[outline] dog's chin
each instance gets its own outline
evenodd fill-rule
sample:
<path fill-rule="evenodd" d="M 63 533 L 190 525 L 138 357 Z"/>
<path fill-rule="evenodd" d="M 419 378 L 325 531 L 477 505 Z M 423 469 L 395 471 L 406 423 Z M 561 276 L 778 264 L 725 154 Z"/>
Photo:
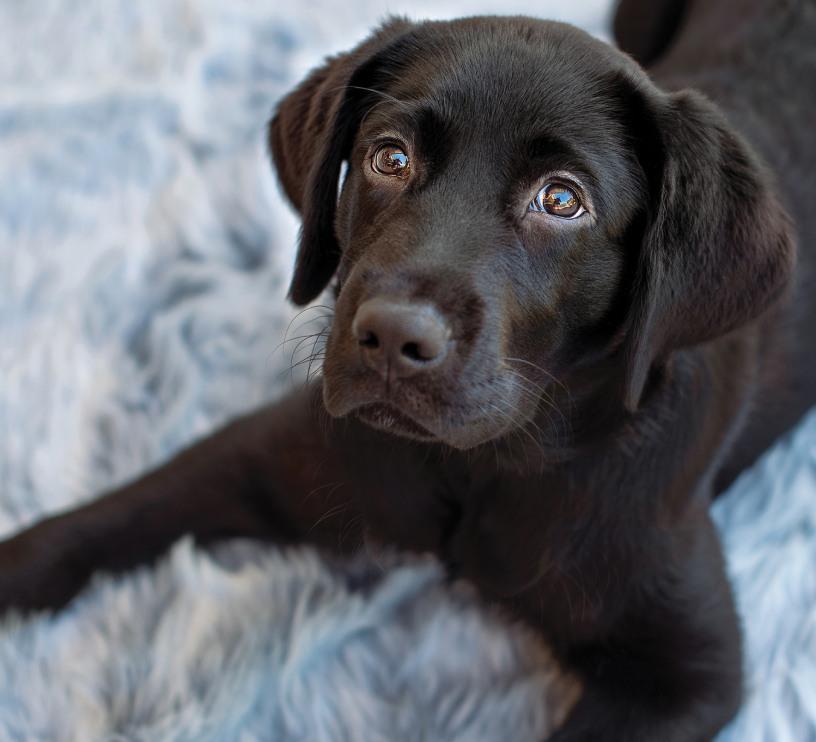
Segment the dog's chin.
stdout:
<path fill-rule="evenodd" d="M 467 450 L 493 438 L 490 434 L 484 435 L 485 431 L 466 426 L 433 432 L 392 404 L 381 402 L 363 404 L 352 411 L 366 425 L 375 429 L 418 442 L 443 444 L 459 450 Z"/>
<path fill-rule="evenodd" d="M 417 442 L 443 444 L 459 450 L 466 450 L 507 433 L 509 428 L 506 420 L 504 426 L 496 426 L 496 420 L 484 416 L 469 417 L 463 410 L 456 416 L 458 424 L 451 424 L 448 416 L 436 414 L 428 415 L 408 408 L 398 400 L 384 399 L 382 394 L 372 394 L 370 389 L 355 392 L 354 387 L 350 389 L 341 384 L 331 383 L 324 375 L 323 384 L 323 400 L 325 409 L 332 417 L 341 418 L 352 415 L 371 428 Z"/>
<path fill-rule="evenodd" d="M 354 412 L 360 420 L 373 428 L 416 441 L 427 442 L 442 442 L 441 439 L 395 407 L 387 403 L 369 403 L 358 407 Z"/>

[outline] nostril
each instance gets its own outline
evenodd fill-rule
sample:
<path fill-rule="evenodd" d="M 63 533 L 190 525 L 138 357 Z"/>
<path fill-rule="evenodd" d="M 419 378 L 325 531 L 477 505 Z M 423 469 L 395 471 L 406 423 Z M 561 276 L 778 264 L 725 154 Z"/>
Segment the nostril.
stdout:
<path fill-rule="evenodd" d="M 414 342 L 410 342 L 403 345 L 401 349 L 402 354 L 412 360 L 417 361 L 421 361 L 428 360 L 421 355 L 419 345 Z"/>
<path fill-rule="evenodd" d="M 376 334 L 371 331 L 367 331 L 366 336 L 359 341 L 362 346 L 370 348 L 379 348 L 379 340 Z"/>

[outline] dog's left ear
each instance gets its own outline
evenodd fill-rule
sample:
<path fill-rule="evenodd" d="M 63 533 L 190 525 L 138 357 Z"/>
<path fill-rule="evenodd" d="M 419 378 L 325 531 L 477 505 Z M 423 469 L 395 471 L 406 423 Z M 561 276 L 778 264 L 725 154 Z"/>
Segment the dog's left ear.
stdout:
<path fill-rule="evenodd" d="M 404 19 L 392 19 L 354 51 L 328 59 L 324 66 L 313 71 L 301 85 L 282 100 L 270 124 L 269 139 L 273 160 L 284 192 L 302 218 L 300 245 L 289 296 L 296 305 L 304 305 L 316 298 L 331 280 L 340 259 L 340 251 L 334 231 L 338 181 L 342 163 L 348 156 L 367 101 L 404 63 L 407 52 L 396 43 L 414 26 Z"/>
<path fill-rule="evenodd" d="M 788 285 L 795 260 L 795 242 L 790 219 L 774 194 L 774 179 L 711 101 L 691 90 L 668 95 L 654 89 L 646 93 L 640 114 L 639 155 L 652 191 L 651 209 L 640 250 L 628 335 L 625 343 L 624 402 L 629 412 L 637 409 L 652 367 L 664 361 L 673 350 L 711 340 L 758 317 L 782 294 Z"/>

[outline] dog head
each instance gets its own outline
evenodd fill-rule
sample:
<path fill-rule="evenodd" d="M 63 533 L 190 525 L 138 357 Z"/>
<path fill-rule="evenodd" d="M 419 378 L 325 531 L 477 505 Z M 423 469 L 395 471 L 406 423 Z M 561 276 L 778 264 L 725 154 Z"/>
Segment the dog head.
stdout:
<path fill-rule="evenodd" d="M 772 192 L 772 180 L 714 105 L 695 92 L 663 93 L 630 58 L 571 26 L 522 18 L 472 18 L 457 21 L 416 24 L 393 19 L 353 52 L 329 60 L 281 103 L 270 129 L 271 149 L 283 188 L 304 221 L 290 297 L 296 304 L 308 304 L 335 278 L 338 298 L 323 368 L 325 408 L 335 417 L 355 413 L 371 425 L 413 438 L 468 448 L 534 422 L 543 407 L 554 404 L 560 386 L 576 375 L 594 379 L 605 406 L 624 416 L 636 412 L 654 374 L 678 349 L 710 340 L 756 318 L 780 295 L 789 278 L 795 252 L 787 220 Z M 349 166 L 337 197 L 342 163 Z"/>

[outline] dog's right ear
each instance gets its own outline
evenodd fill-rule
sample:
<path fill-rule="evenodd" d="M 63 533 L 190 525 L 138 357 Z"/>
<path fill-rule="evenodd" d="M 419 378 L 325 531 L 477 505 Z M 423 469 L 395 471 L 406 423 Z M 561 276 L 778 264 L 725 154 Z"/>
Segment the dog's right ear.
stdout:
<path fill-rule="evenodd" d="M 714 103 L 691 89 L 665 94 L 649 84 L 628 101 L 639 122 L 636 132 L 638 155 L 651 186 L 652 203 L 648 223 L 639 250 L 630 325 L 625 345 L 624 404 L 631 413 L 636 411 L 653 367 L 661 365 L 677 349 L 708 342 L 760 317 L 773 303 L 786 297 L 796 259 L 796 239 L 791 219 L 777 198 L 775 178 Z"/>
<path fill-rule="evenodd" d="M 300 242 L 293 279 L 289 291 L 289 297 L 296 305 L 305 305 L 318 296 L 329 283 L 339 263 L 340 251 L 334 231 L 338 181 L 342 163 L 348 156 L 368 98 L 407 60 L 398 42 L 414 25 L 404 19 L 392 19 L 354 51 L 329 59 L 324 66 L 313 71 L 295 90 L 282 100 L 270 125 L 269 138 L 272 156 L 284 192 L 302 218 Z"/>

